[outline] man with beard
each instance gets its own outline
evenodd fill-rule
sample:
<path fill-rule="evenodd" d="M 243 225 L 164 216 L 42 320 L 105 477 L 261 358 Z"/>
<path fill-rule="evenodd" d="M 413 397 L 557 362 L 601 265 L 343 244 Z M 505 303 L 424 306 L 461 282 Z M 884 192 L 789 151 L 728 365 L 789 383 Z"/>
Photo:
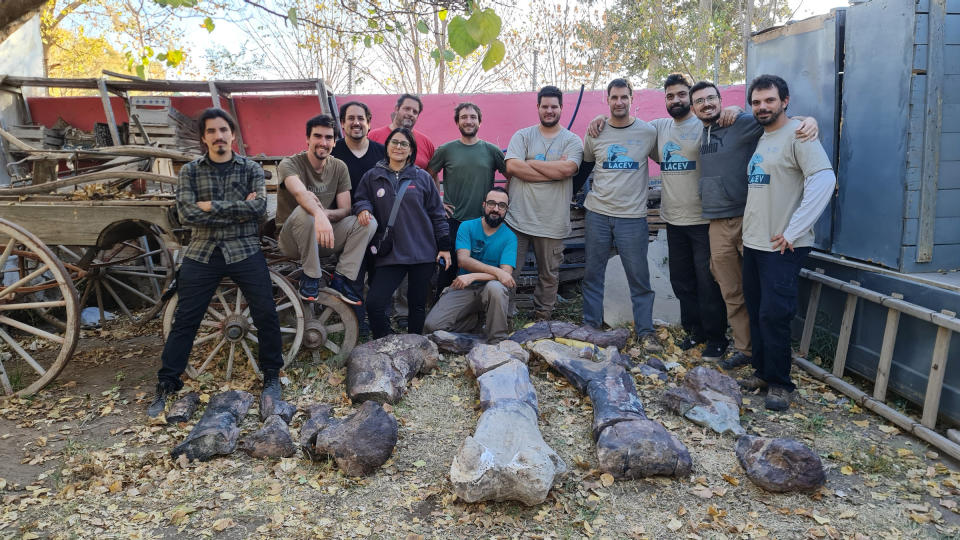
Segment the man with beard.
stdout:
<path fill-rule="evenodd" d="M 436 150 L 435 145 L 429 137 L 414 128 L 423 108 L 422 100 L 417 96 L 410 94 L 403 94 L 397 100 L 393 117 L 390 124 L 369 131 L 368 136 L 370 140 L 383 144 L 394 129 L 404 127 L 412 130 L 417 144 L 418 151 L 415 160 L 415 165 L 421 168 L 426 169 Z"/>
<path fill-rule="evenodd" d="M 278 166 L 279 186 L 277 200 L 277 226 L 282 227 L 279 237 L 279 246 L 284 255 L 298 259 L 303 264 L 298 293 L 306 300 L 315 300 L 318 296 L 322 274 L 320 257 L 339 253 L 338 264 L 329 285 L 346 301 L 355 305 L 361 303 L 361 293 L 353 284 L 359 273 L 367 246 L 376 230 L 376 224 L 361 225 L 352 213 L 351 183 L 346 164 L 330 155 L 334 142 L 334 119 L 323 113 L 306 122 L 307 150 L 282 160 Z"/>
<path fill-rule="evenodd" d="M 794 385 L 790 379 L 791 359 L 791 324 L 797 308 L 797 290 L 800 268 L 814 241 L 813 226 L 829 202 L 837 182 L 831 163 L 819 141 L 801 141 L 795 133 L 801 122 L 786 117 L 784 113 L 789 103 L 789 90 L 786 82 L 776 75 L 760 75 L 749 84 L 748 97 L 754 116 L 764 130 L 748 166 L 748 192 L 743 221 L 743 287 L 753 343 L 753 365 L 756 374 L 740 384 L 749 389 L 768 388 L 765 404 L 766 409 L 781 411 L 788 409 Z"/>
<path fill-rule="evenodd" d="M 345 163 L 349 173 L 351 184 L 351 198 L 363 175 L 381 160 L 386 158 L 386 150 L 383 144 L 369 139 L 368 134 L 370 130 L 371 113 L 369 108 L 366 104 L 356 101 L 346 103 L 340 107 L 340 117 L 345 136 L 336 143 L 331 154 Z"/>
<path fill-rule="evenodd" d="M 480 316 L 482 311 L 486 311 L 484 330 L 488 343 L 495 343 L 507 338 L 508 332 L 509 301 L 510 291 L 515 285 L 512 273 L 516 264 L 517 238 L 509 228 L 501 225 L 508 208 L 509 196 L 503 188 L 495 187 L 487 192 L 481 205 L 483 217 L 463 222 L 458 231 L 455 245 L 460 263 L 460 274 L 443 293 L 426 318 L 424 329 L 426 333 L 441 330 L 457 332 L 477 332 L 481 323 Z"/>
<path fill-rule="evenodd" d="M 176 198 L 180 220 L 191 229 L 190 241 L 183 253 L 183 263 L 178 271 L 177 290 L 179 298 L 171 331 L 164 345 L 155 396 L 147 410 L 148 417 L 156 417 L 163 413 L 167 398 L 183 388 L 181 376 L 186 367 L 196 333 L 222 277 L 230 277 L 247 300 L 257 333 L 259 367 L 263 374 L 262 395 L 278 400 L 281 396 L 280 370 L 283 366 L 280 328 L 268 270 L 259 242 L 259 219 L 265 214 L 267 203 L 263 170 L 258 163 L 232 152 L 236 122 L 223 109 L 211 108 L 200 113 L 198 128 L 207 151 L 203 157 L 186 164 L 180 169 Z"/>
<path fill-rule="evenodd" d="M 622 260 L 630 290 L 636 335 L 642 339 L 653 333 L 652 317 L 654 293 L 650 287 L 649 269 L 647 261 L 648 231 L 646 207 L 649 177 L 647 157 L 656 145 L 658 131 L 649 124 L 631 115 L 632 87 L 627 79 L 617 78 L 608 84 L 606 97 L 611 112 L 607 128 L 597 137 L 586 136 L 584 143 L 584 158 L 578 177 L 585 177 L 593 170 L 593 181 L 584 203 L 586 210 L 585 242 L 586 250 L 586 269 L 583 281 L 583 318 L 585 324 L 598 328 L 603 326 L 603 304 L 605 271 L 611 248 L 615 246 Z"/>
<path fill-rule="evenodd" d="M 693 112 L 702 122 L 701 144 L 699 153 L 701 170 L 700 187 L 703 217 L 709 221 L 710 268 L 720 288 L 727 310 L 727 315 L 732 331 L 736 353 L 720 363 L 723 368 L 730 369 L 751 363 L 752 350 L 749 318 L 743 298 L 742 259 L 743 248 L 742 235 L 742 224 L 747 195 L 747 164 L 764 129 L 750 113 L 741 113 L 731 125 L 724 126 L 719 123 L 722 101 L 717 87 L 712 82 L 700 81 L 692 87 L 690 93 Z M 817 121 L 811 117 L 795 117 L 802 122 L 796 133 L 800 140 L 816 140 L 818 133 Z"/>
<path fill-rule="evenodd" d="M 577 136 L 559 124 L 562 111 L 562 93 L 556 86 L 545 86 L 537 94 L 537 105 L 539 124 L 518 130 L 511 138 L 506 155 L 506 165 L 511 208 L 504 221 L 518 237 L 517 265 L 513 272 L 516 280 L 525 259 L 528 246 L 533 246 L 538 268 L 538 279 L 534 293 L 534 317 L 541 320 L 550 319 L 557 298 L 560 265 L 563 259 L 564 239 L 570 234 L 570 203 L 572 199 L 573 176 L 578 170 L 583 155 L 583 144 Z"/>
<path fill-rule="evenodd" d="M 494 145 L 479 138 L 478 132 L 482 119 L 480 108 L 473 103 L 465 102 L 455 108 L 454 120 L 461 134 L 461 138 L 445 143 L 439 147 L 428 165 L 428 170 L 440 189 L 439 173 L 443 170 L 443 199 L 451 235 L 455 239 L 460 223 L 481 217 L 484 209 L 484 197 L 494 185 L 494 175 L 498 171 L 506 176 L 506 171 L 503 152 Z M 442 272 L 437 284 L 438 297 L 443 289 L 452 283 L 459 271 L 455 252 L 449 270 Z"/>

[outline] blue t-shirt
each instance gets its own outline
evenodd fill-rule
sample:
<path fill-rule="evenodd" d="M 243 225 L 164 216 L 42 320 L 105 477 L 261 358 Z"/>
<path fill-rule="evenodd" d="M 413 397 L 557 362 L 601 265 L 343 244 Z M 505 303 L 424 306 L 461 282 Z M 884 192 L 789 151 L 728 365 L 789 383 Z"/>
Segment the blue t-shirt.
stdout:
<path fill-rule="evenodd" d="M 483 230 L 482 217 L 463 222 L 459 227 L 455 244 L 456 250 L 469 249 L 472 258 L 490 266 L 498 267 L 502 265 L 516 266 L 517 237 L 507 226 L 502 225 L 491 235 L 486 235 Z M 459 274 L 469 273 L 461 268 Z"/>

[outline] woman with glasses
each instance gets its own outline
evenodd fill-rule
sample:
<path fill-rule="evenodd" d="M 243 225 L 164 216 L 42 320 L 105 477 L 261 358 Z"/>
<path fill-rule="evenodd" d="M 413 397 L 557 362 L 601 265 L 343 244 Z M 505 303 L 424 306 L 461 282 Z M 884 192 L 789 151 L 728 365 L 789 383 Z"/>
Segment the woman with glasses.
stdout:
<path fill-rule="evenodd" d="M 368 224 L 372 215 L 376 220 L 379 227 L 370 251 L 375 257 L 375 268 L 367 298 L 367 311 L 373 338 L 379 338 L 391 333 L 387 310 L 393 294 L 405 276 L 409 279 L 407 295 L 409 306 L 408 333 L 422 334 L 425 317 L 425 304 L 435 263 L 443 259 L 445 267 L 449 267 L 451 243 L 446 216 L 438 190 L 429 173 L 413 164 L 418 149 L 412 130 L 398 127 L 390 133 L 385 142 L 387 157 L 364 175 L 356 189 L 353 210 L 362 226 Z M 403 193 L 392 226 L 388 226 L 395 202 L 402 189 Z"/>

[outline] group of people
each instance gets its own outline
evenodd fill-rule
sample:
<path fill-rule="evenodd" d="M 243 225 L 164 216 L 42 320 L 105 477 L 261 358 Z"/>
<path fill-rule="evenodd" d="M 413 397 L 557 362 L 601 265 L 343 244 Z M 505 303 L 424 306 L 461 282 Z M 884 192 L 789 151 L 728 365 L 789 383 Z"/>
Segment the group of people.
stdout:
<path fill-rule="evenodd" d="M 754 80 L 747 91 L 752 115 L 737 107 L 723 108 L 717 86 L 674 74 L 664 84 L 668 117 L 646 122 L 631 115 L 633 88 L 626 79 L 614 79 L 607 87 L 608 116 L 595 118 L 583 140 L 559 124 L 564 98 L 558 87 L 544 86 L 537 94 L 538 123 L 514 133 L 505 152 L 478 137 L 483 113 L 474 102 L 457 104 L 453 118 L 461 136 L 438 147 L 415 126 L 424 106 L 419 96 L 400 95 L 390 125 L 370 130 L 370 107 L 354 100 L 339 110 L 344 137 L 336 141 L 336 120 L 325 113 L 306 121 L 306 150 L 283 160 L 278 167 L 277 225 L 280 250 L 303 265 L 298 291 L 307 302 L 318 297 L 323 282 L 320 258 L 337 253 L 337 265 L 326 285 L 366 316 L 374 339 L 390 333 L 395 292 L 406 280 L 406 332 L 482 332 L 491 343 L 507 338 L 514 288 L 530 247 L 539 269 L 534 294 L 534 317 L 549 320 L 555 307 L 574 185 L 593 177 L 585 200 L 586 270 L 582 288 L 584 324 L 602 327 L 605 267 L 614 247 L 621 257 L 629 286 L 636 334 L 644 343 L 653 340 L 653 296 L 647 263 L 648 156 L 660 165 L 662 182 L 661 215 L 666 222 L 671 283 L 681 306 L 681 321 L 689 336 L 682 347 L 704 344 L 703 358 L 721 361 L 728 346 L 726 332 L 729 319 L 737 352 L 721 363 L 727 369 L 752 362 L 756 374 L 742 383 L 749 388 L 767 388 L 767 408 L 785 410 L 790 401 L 790 322 L 795 314 L 799 268 L 813 241 L 812 226 L 828 202 L 835 182 L 831 164 L 818 140 L 816 120 L 786 117 L 789 93 L 784 79 L 766 74 Z M 232 152 L 234 120 L 221 109 L 207 109 L 198 120 L 207 154 L 181 168 L 176 208 L 193 233 L 177 279 L 180 301 L 163 354 L 156 397 L 147 412 L 153 416 L 163 411 L 167 397 L 179 389 L 193 338 L 220 278 L 230 276 L 247 296 L 257 330 L 264 392 L 279 395 L 280 335 L 266 264 L 258 244 L 259 219 L 266 209 L 263 173 L 258 164 Z M 429 314 L 426 310 L 431 280 L 439 268 L 436 300 Z M 508 180 L 503 188 L 494 184 L 498 171 Z"/>

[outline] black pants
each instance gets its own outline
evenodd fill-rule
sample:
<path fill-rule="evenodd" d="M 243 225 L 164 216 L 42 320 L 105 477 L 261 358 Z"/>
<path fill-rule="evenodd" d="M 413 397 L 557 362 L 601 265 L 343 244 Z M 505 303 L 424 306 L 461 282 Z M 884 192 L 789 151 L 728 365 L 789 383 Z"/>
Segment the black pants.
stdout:
<path fill-rule="evenodd" d="M 753 353 L 753 365 L 757 376 L 771 385 L 783 387 L 791 391 L 796 388 L 789 377 L 792 361 L 791 346 L 791 323 L 797 311 L 798 281 L 801 267 L 811 248 L 805 247 L 787 250 L 783 253 L 763 251 L 744 247 L 743 277 L 744 297 L 749 316 Z"/>
<path fill-rule="evenodd" d="M 458 274 L 459 268 L 457 262 L 457 254 L 455 248 L 450 251 L 451 255 L 450 268 L 446 270 L 440 269 L 438 275 L 436 287 L 436 292 L 434 302 L 438 301 L 444 289 L 452 284 Z M 447 219 L 450 232 L 450 237 L 455 247 L 455 242 L 459 227 L 462 222 L 451 217 Z"/>
<path fill-rule="evenodd" d="M 710 270 L 709 224 L 681 226 L 667 224 L 668 255 L 671 286 L 680 304 L 682 326 L 688 333 L 712 343 L 723 345 L 727 344 L 726 333 L 727 324 L 726 307 L 720 289 Z"/>
<path fill-rule="evenodd" d="M 230 264 L 226 263 L 221 251 L 216 249 L 208 264 L 185 258 L 178 274 L 178 302 L 171 331 L 164 345 L 162 356 L 162 366 L 158 373 L 158 380 L 179 389 L 183 386 L 180 377 L 185 369 L 197 331 L 213 295 L 223 277 L 229 277 L 237 284 L 248 303 L 253 321 L 256 327 L 259 346 L 259 365 L 265 375 L 275 375 L 283 366 L 280 326 L 272 290 L 272 285 L 263 253 L 259 252 L 241 261 Z"/>
<path fill-rule="evenodd" d="M 405 275 L 408 279 L 407 299 L 409 311 L 408 316 L 408 333 L 422 334 L 426 312 L 425 307 L 431 279 L 436 265 L 432 262 L 412 265 L 390 265 L 378 266 L 372 276 L 366 304 L 372 334 L 375 339 L 392 333 L 387 311 L 391 303 L 393 294 Z"/>

